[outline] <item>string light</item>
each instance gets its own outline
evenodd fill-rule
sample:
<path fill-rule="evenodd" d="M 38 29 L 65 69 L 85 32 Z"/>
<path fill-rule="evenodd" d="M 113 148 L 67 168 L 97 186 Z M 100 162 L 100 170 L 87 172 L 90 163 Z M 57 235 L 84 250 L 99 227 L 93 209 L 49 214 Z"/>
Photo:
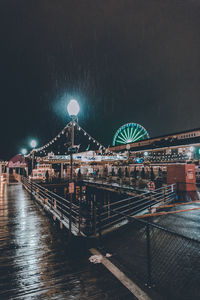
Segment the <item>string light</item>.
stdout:
<path fill-rule="evenodd" d="M 58 137 L 59 139 L 61 135 L 64 134 L 67 129 L 73 125 L 77 126 L 77 128 L 79 131 L 82 130 L 84 134 L 84 136 L 88 136 L 88 139 L 94 141 L 92 142 L 97 144 L 97 146 L 100 146 L 99 150 L 100 148 L 103 150 L 107 149 L 103 146 L 97 141 L 93 138 L 82 128 L 76 123 L 78 122 L 72 121 L 68 123 L 60 133 L 58 133 L 58 135 L 49 142 L 43 146 L 37 149 L 35 149 L 36 152 L 40 151 L 42 153 L 46 154 L 45 150 L 44 149 L 48 148 L 50 146 L 56 141 L 57 141 Z"/>

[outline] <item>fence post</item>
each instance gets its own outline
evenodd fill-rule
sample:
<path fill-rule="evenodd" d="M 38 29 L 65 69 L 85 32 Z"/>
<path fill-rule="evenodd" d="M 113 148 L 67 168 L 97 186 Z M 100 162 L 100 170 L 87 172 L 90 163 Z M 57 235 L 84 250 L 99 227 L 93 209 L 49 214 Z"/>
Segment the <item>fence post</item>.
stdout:
<path fill-rule="evenodd" d="M 82 200 L 82 182 L 79 182 L 80 187 L 79 192 L 79 219 L 78 230 L 78 234 L 81 235 L 81 214 Z"/>
<path fill-rule="evenodd" d="M 152 285 L 152 269 L 151 254 L 150 231 L 150 226 L 148 222 L 146 225 L 146 249 L 147 253 L 146 251 L 147 257 L 147 282 L 146 284 L 150 289 Z"/>

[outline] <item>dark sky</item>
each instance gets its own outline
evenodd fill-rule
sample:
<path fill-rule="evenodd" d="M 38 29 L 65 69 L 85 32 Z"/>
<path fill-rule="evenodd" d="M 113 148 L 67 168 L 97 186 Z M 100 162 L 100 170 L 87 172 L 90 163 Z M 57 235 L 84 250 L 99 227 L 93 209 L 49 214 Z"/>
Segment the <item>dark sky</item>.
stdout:
<path fill-rule="evenodd" d="M 200 126 L 200 0 L 164 0 L 39 0 L 0 0 L 0 34 L 1 38 L 0 53 L 0 88 L 1 110 L 0 127 L 1 133 L 0 158 L 7 159 L 25 147 L 31 137 L 36 137 L 41 145 L 46 142 L 62 129 L 68 120 L 66 108 L 67 101 L 72 97 L 80 101 L 81 110 L 79 121 L 84 128 L 101 142 L 106 145 L 111 144 L 114 133 L 121 125 L 127 122 L 136 122 L 144 126 L 152 136 L 194 128 Z"/>

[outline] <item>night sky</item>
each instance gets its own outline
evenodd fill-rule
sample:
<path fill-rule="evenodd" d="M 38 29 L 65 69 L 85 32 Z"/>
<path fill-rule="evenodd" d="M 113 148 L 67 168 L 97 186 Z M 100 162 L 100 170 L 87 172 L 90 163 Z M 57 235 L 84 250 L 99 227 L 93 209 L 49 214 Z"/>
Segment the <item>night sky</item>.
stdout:
<path fill-rule="evenodd" d="M 0 128 L 1 132 L 0 159 L 7 159 L 19 152 L 21 148 L 26 147 L 31 137 L 37 138 L 41 146 L 56 135 L 66 124 L 69 120 L 66 109 L 69 98 L 75 98 L 79 101 L 81 108 L 79 119 L 81 126 L 105 145 L 111 144 L 114 133 L 123 124 L 129 122 L 135 122 L 144 126 L 151 136 L 160 135 L 192 128 L 200 127 L 200 0 L 162 0 L 26 0 L 0 0 L 0 34 L 1 38 L 0 55 L 0 77 L 1 109 Z"/>

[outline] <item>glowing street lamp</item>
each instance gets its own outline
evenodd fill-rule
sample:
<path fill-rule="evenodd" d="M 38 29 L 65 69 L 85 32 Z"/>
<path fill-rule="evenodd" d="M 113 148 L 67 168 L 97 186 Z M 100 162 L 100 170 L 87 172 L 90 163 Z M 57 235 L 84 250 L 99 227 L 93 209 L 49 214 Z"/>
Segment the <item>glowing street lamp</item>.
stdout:
<path fill-rule="evenodd" d="M 35 140 L 31 140 L 30 143 L 31 148 L 34 148 L 32 149 L 36 148 L 37 144 L 37 141 Z"/>
<path fill-rule="evenodd" d="M 32 149 L 33 147 L 32 154 L 32 169 L 33 171 L 34 163 L 34 149 L 35 149 L 37 145 L 37 141 L 34 139 L 30 141 L 30 145 Z"/>
<path fill-rule="evenodd" d="M 26 155 L 27 153 L 27 149 L 23 148 L 21 151 L 22 155 Z"/>
<path fill-rule="evenodd" d="M 78 102 L 74 99 L 71 99 L 67 106 L 67 109 L 68 113 L 72 120 L 71 123 L 71 142 L 70 161 L 70 183 L 72 187 L 72 188 L 69 189 L 70 195 L 70 210 L 69 227 L 69 238 L 71 238 L 71 232 L 72 214 L 72 197 L 74 188 L 73 177 L 73 155 L 74 137 L 74 120 L 76 119 L 80 109 Z"/>
<path fill-rule="evenodd" d="M 78 103 L 75 99 L 71 99 L 67 106 L 67 110 L 69 115 L 71 116 L 69 117 L 76 117 L 78 114 L 80 110 L 80 107 Z"/>

